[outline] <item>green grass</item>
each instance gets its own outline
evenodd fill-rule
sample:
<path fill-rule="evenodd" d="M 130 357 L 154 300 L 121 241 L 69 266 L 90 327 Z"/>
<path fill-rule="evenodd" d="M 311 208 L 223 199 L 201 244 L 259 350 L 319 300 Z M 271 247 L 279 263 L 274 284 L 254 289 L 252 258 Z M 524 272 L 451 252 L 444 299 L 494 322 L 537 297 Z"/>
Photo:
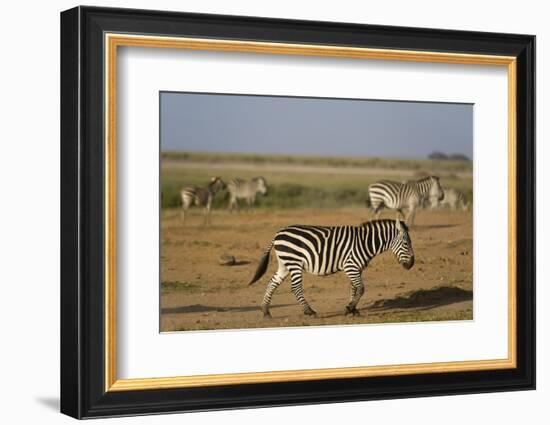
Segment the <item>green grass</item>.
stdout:
<path fill-rule="evenodd" d="M 268 183 L 268 192 L 266 196 L 257 195 L 255 208 L 279 209 L 300 208 L 306 207 L 320 208 L 364 207 L 369 185 L 382 178 L 399 181 L 417 179 L 433 173 L 438 163 L 442 163 L 446 168 L 437 172 L 444 187 L 455 188 L 464 192 L 469 201 L 472 197 L 472 178 L 468 170 L 454 170 L 451 161 L 412 160 L 365 158 L 334 158 L 267 156 L 236 154 L 164 153 L 163 158 L 171 161 L 163 161 L 161 171 L 162 209 L 181 207 L 180 190 L 186 185 L 205 187 L 213 176 L 219 176 L 227 182 L 234 178 L 250 179 L 259 175 L 264 176 Z M 367 174 L 339 173 L 337 169 L 329 173 L 322 170 L 305 173 L 291 170 L 283 172 L 272 168 L 264 171 L 252 171 L 245 169 L 239 172 L 231 162 L 238 161 L 242 162 L 243 157 L 250 161 L 268 164 L 279 163 L 284 164 L 327 165 L 344 169 L 350 166 L 356 167 L 374 161 L 376 167 L 389 169 L 381 176 Z M 226 209 L 228 204 L 228 192 L 224 191 L 217 194 L 213 203 L 213 209 Z M 185 161 L 177 163 L 176 158 L 204 162 L 204 167 L 185 167 Z M 471 171 L 471 162 L 460 166 L 468 166 Z M 227 163 L 227 170 L 222 166 Z M 411 177 L 411 170 L 415 171 Z"/>
<path fill-rule="evenodd" d="M 339 178 L 330 179 L 330 176 L 316 176 L 315 180 L 308 176 L 298 175 L 294 176 L 288 173 L 283 176 L 278 176 L 273 173 L 263 173 L 268 183 L 268 192 L 266 196 L 257 195 L 255 208 L 283 209 L 307 207 L 326 208 L 365 205 L 367 188 L 369 180 L 353 178 L 346 181 L 333 181 Z M 196 172 L 185 173 L 169 171 L 163 174 L 162 187 L 162 208 L 175 208 L 181 206 L 180 192 L 182 187 L 190 184 L 205 187 L 209 181 L 211 172 L 203 176 L 204 172 L 192 170 Z M 224 191 L 217 194 L 214 199 L 213 209 L 227 208 L 228 202 L 228 193 Z M 222 173 L 216 170 L 217 175 L 222 175 L 225 181 L 234 177 L 227 177 L 231 173 Z M 249 179 L 248 173 L 239 173 L 239 177 Z M 241 207 L 246 208 L 245 204 L 240 200 Z"/>
<path fill-rule="evenodd" d="M 234 292 L 247 287 L 240 281 L 233 281 L 227 286 L 221 287 L 217 285 L 213 285 L 206 283 L 200 284 L 196 283 L 177 281 L 161 281 L 161 289 L 163 293 L 176 292 L 191 294 L 198 293 L 216 293 L 223 289 L 230 292 Z"/>
<path fill-rule="evenodd" d="M 185 152 L 162 152 L 161 158 L 171 160 L 184 160 L 196 162 L 215 163 L 221 163 L 234 162 L 260 164 L 291 164 L 344 167 L 363 167 L 412 170 L 433 169 L 451 171 L 472 171 L 472 161 L 466 161 L 417 159 L 384 158 L 376 157 L 339 157 L 292 155 L 266 155 L 242 153 Z"/>
<path fill-rule="evenodd" d="M 182 291 L 183 292 L 192 293 L 199 292 L 202 288 L 200 286 L 192 283 L 177 281 L 161 281 L 161 290 L 164 292 Z"/>

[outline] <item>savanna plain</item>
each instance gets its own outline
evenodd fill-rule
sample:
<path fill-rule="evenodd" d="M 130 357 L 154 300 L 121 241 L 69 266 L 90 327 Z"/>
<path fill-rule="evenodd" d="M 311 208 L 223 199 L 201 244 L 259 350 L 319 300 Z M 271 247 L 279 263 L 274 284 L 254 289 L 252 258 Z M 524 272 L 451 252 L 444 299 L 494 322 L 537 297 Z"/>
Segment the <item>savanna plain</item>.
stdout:
<path fill-rule="evenodd" d="M 277 268 L 276 256 L 272 253 L 268 272 L 254 285 L 248 286 L 264 250 L 278 230 L 291 224 L 336 225 L 357 225 L 372 218 L 366 204 L 368 185 L 382 179 L 405 181 L 434 174 L 439 176 L 442 187 L 460 189 L 472 203 L 472 166 L 470 161 L 407 160 L 372 158 L 338 158 L 174 152 L 161 154 L 161 238 L 160 331 L 175 331 L 406 322 L 473 320 L 472 211 L 424 208 L 417 212 L 414 226 L 409 231 L 415 254 L 415 266 L 409 270 L 402 269 L 390 251 L 375 257 L 363 273 L 365 292 L 358 306 L 359 316 L 345 316 L 344 310 L 349 298 L 350 284 L 344 272 L 322 277 L 304 274 L 304 293 L 318 317 L 306 317 L 291 291 L 289 278 L 279 287 L 272 300 L 270 319 L 263 318 L 260 305 L 268 280 Z M 258 195 L 254 208 L 248 208 L 242 201 L 238 212 L 228 212 L 228 194 L 220 191 L 214 199 L 210 226 L 205 226 L 202 208 L 191 209 L 184 226 L 181 220 L 181 188 L 189 184 L 205 187 L 214 175 L 227 182 L 234 178 L 250 179 L 262 175 L 269 185 L 265 196 Z M 396 211 L 383 210 L 379 218 L 396 218 Z M 234 258 L 231 265 L 221 264 L 227 257 Z"/>

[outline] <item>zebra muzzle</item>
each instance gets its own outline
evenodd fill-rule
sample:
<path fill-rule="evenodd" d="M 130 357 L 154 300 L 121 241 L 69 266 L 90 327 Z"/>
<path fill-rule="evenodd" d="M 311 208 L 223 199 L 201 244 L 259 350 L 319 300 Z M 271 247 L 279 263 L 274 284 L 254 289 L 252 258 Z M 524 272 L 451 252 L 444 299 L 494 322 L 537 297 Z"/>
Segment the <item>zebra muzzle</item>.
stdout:
<path fill-rule="evenodd" d="M 404 268 L 408 270 L 412 268 L 414 264 L 414 257 L 410 257 L 412 258 L 408 261 L 409 262 L 405 261 L 401 263 Z"/>

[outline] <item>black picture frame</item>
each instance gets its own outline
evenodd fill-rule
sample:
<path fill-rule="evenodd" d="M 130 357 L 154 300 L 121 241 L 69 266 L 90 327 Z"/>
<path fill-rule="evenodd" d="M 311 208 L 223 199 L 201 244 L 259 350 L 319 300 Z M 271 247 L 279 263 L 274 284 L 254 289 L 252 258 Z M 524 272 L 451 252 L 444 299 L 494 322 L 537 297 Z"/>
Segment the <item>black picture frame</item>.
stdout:
<path fill-rule="evenodd" d="M 80 418 L 321 403 L 535 389 L 535 37 L 530 35 L 504 34 L 260 18 L 90 7 L 77 7 L 61 13 L 61 403 L 61 413 Z M 513 56 L 517 58 L 517 366 L 512 369 L 288 382 L 111 392 L 105 392 L 104 291 L 104 180 L 105 176 L 104 151 L 104 32 L 130 33 L 305 44 Z"/>

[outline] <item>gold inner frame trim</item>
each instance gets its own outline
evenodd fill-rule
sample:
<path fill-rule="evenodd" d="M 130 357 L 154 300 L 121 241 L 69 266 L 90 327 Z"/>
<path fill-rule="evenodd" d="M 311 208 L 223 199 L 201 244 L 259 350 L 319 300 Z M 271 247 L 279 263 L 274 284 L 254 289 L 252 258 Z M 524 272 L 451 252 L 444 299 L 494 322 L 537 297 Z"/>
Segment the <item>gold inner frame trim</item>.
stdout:
<path fill-rule="evenodd" d="M 105 199 L 105 370 L 104 378 L 105 391 L 126 391 L 279 382 L 417 374 L 491 370 L 515 368 L 517 364 L 516 341 L 516 310 L 517 306 L 516 291 L 517 232 L 516 225 L 516 92 L 517 78 L 515 57 L 487 55 L 332 46 L 191 38 L 186 38 L 106 33 L 104 41 L 105 49 Z M 501 66 L 507 67 L 508 77 L 508 305 L 508 357 L 504 359 L 463 361 L 317 369 L 183 376 L 159 378 L 117 379 L 116 270 L 117 259 L 116 252 L 116 198 L 117 74 L 117 48 L 124 46 L 252 53 L 402 61 Z"/>

